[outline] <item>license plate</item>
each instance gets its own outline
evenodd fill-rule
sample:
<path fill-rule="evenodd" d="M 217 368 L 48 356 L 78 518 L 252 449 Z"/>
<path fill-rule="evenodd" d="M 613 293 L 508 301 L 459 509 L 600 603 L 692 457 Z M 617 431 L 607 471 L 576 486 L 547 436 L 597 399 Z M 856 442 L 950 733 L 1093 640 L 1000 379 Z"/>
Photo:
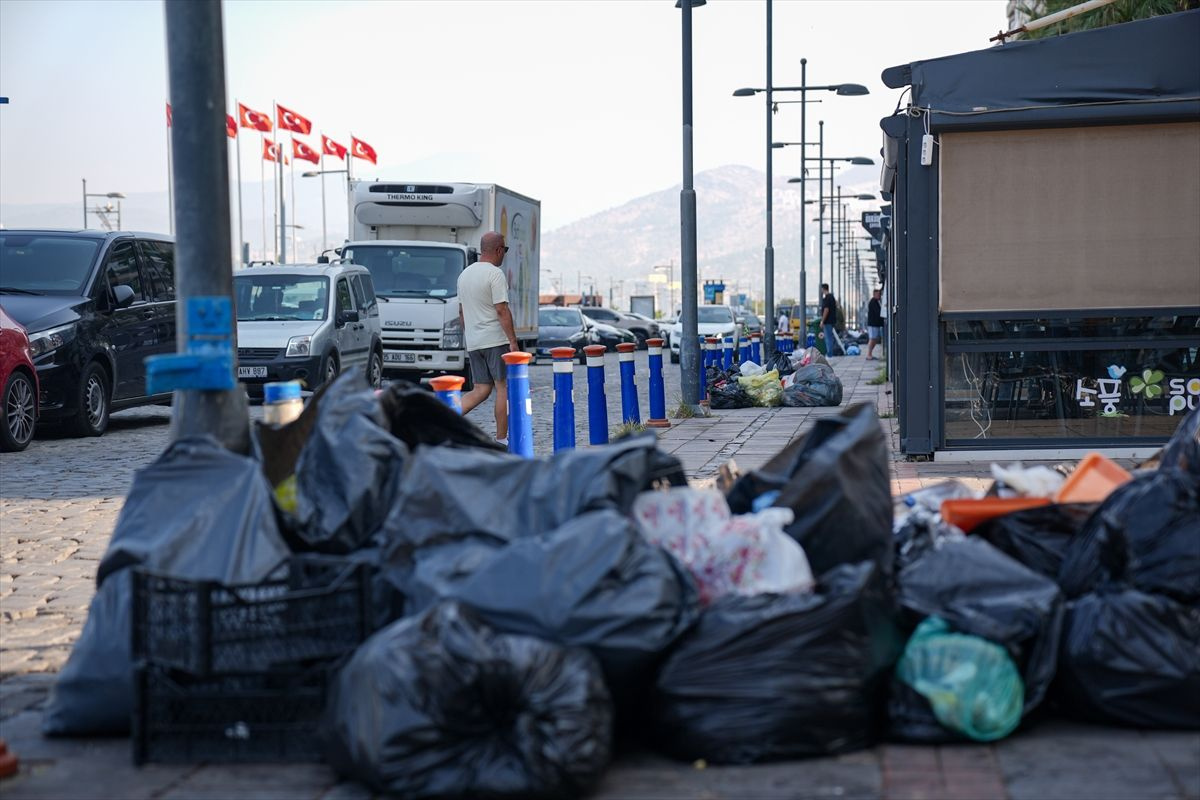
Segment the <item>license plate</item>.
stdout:
<path fill-rule="evenodd" d="M 390 363 L 416 363 L 416 354 L 410 353 L 406 353 L 384 352 L 384 361 Z"/>
<path fill-rule="evenodd" d="M 239 378 L 266 378 L 268 374 L 267 367 L 238 367 L 237 374 Z"/>

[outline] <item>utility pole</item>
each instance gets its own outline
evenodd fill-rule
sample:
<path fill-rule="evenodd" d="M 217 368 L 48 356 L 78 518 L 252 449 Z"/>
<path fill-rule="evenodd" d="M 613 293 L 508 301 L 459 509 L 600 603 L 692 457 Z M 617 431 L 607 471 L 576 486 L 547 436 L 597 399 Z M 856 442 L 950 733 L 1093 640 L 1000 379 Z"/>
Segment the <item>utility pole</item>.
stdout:
<path fill-rule="evenodd" d="M 704 0 L 678 0 L 677 4 L 682 10 L 682 39 L 683 181 L 680 195 L 681 227 L 682 339 L 680 345 L 681 386 L 682 402 L 694 409 L 699 407 L 700 350 L 698 342 L 696 196 L 693 184 L 692 66 L 692 9 Z"/>
<path fill-rule="evenodd" d="M 225 88 L 222 10 L 220 0 L 164 2 L 169 86 L 174 119 L 171 131 L 173 156 L 173 183 L 178 192 L 174 209 L 178 350 L 184 353 L 190 340 L 189 309 L 196 298 L 223 297 L 233 300 L 233 280 L 229 262 L 231 247 L 231 215 L 225 111 Z M 236 385 L 233 389 L 211 390 L 195 389 L 175 390 L 171 430 L 171 439 L 210 434 L 232 450 L 244 452 L 248 449 L 248 410 L 245 392 Z M 235 327 L 230 319 L 231 344 L 236 353 Z"/>

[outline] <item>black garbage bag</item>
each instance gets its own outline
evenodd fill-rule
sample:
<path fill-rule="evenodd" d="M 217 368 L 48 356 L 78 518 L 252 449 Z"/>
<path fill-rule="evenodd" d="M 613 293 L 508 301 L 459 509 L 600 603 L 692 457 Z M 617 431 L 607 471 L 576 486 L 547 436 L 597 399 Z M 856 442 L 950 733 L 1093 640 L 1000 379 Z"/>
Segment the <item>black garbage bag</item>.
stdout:
<path fill-rule="evenodd" d="M 1138 475 L 1115 491 L 1100 505 L 1068 548 L 1058 580 L 1068 597 L 1077 597 L 1093 590 L 1102 582 L 1105 572 L 1145 592 L 1164 594 L 1184 603 L 1200 604 L 1200 463 L 1194 469 L 1184 470 L 1165 466 L 1155 471 Z"/>
<path fill-rule="evenodd" d="M 1163 450 L 1159 460 L 1160 468 L 1181 469 L 1200 476 L 1200 406 L 1190 412 L 1182 421 Z"/>
<path fill-rule="evenodd" d="M 851 406 L 838 416 L 819 419 L 808 434 L 788 445 L 761 468 L 743 475 L 730 489 L 726 497 L 734 514 L 751 512 L 755 498 L 769 491 L 781 492 L 772 505 L 792 509 L 796 519 L 785 530 L 801 544 L 816 576 L 838 565 L 874 559 L 889 573 L 892 561 L 892 505 L 887 444 L 874 407 L 870 403 Z"/>
<path fill-rule="evenodd" d="M 51 692 L 43 719 L 43 731 L 49 735 L 128 734 L 133 704 L 132 654 L 132 581 L 129 567 L 140 565 L 173 577 L 233 583 L 249 583 L 263 580 L 290 555 L 278 529 L 269 486 L 257 461 L 229 452 L 212 438 L 189 438 L 173 442 L 155 462 L 137 472 L 97 575 L 98 591 L 91 603 L 85 626 Z"/>
<path fill-rule="evenodd" d="M 344 554 L 365 545 L 381 527 L 399 492 L 403 468 L 410 452 L 405 444 L 393 436 L 375 391 L 368 386 L 360 369 L 341 375 L 321 398 L 314 427 L 297 463 L 297 533 L 300 548 L 335 554 Z"/>
<path fill-rule="evenodd" d="M 467 419 L 442 403 L 433 392 L 419 385 L 404 381 L 393 381 L 380 397 L 380 404 L 391 433 L 413 450 L 419 445 L 439 445 L 452 444 L 506 452 L 506 448 Z"/>
<path fill-rule="evenodd" d="M 776 351 L 767 361 L 764 367 L 764 371 L 776 370 L 781 378 L 792 373 L 795 369 L 788 355 Z"/>
<path fill-rule="evenodd" d="M 504 633 L 533 635 L 562 645 L 586 647 L 597 657 L 619 706 L 629 708 L 649 685 L 661 657 L 699 614 L 698 592 L 689 574 L 664 550 L 646 541 L 630 518 L 611 509 L 584 514 L 547 534 L 522 538 L 501 547 L 477 540 L 418 550 L 409 572 L 400 563 L 395 573 L 412 610 L 419 610 L 422 603 L 444 598 L 459 600 L 474 609 L 487 624 Z"/>
<path fill-rule="evenodd" d="M 1037 573 L 1053 580 L 1057 580 L 1068 545 L 1079 532 L 1097 507 L 1097 503 L 1079 503 L 1075 504 L 1054 504 L 1017 511 L 983 522 L 972 530 L 972 536 L 982 539 Z"/>
<path fill-rule="evenodd" d="M 1095 721 L 1133 725 L 1138 727 L 1200 729 L 1200 608 L 1125 586 L 1109 584 L 1068 604 L 1055 693 L 1062 708 L 1071 715 Z"/>
<path fill-rule="evenodd" d="M 531 637 L 495 633 L 460 604 L 446 603 L 387 627 L 363 644 L 333 680 L 327 705 L 328 757 L 335 769 L 370 786 L 373 790 L 407 798 L 573 798 L 585 795 L 609 764 L 612 748 L 612 711 L 608 693 L 594 658 L 583 649 L 568 649 Z"/>
<path fill-rule="evenodd" d="M 895 624 L 883 573 L 877 564 L 865 562 L 836 568 L 823 575 L 816 594 L 726 596 L 713 603 L 667 659 L 656 682 L 656 745 L 672 756 L 686 760 L 705 759 L 713 763 L 742 764 L 843 752 L 871 745 L 879 736 L 887 677 L 904 645 Z"/>
<path fill-rule="evenodd" d="M 790 386 L 784 386 L 783 404 L 792 407 L 834 407 L 841 404 L 843 397 L 843 385 L 832 368 L 826 364 L 819 363 L 807 365 L 796 370 Z"/>
<path fill-rule="evenodd" d="M 710 408 L 717 410 L 723 410 L 754 407 L 754 401 L 737 380 L 733 379 L 709 387 L 708 394 Z"/>
<path fill-rule="evenodd" d="M 678 463 L 656 453 L 656 437 L 650 433 L 591 448 L 561 451 L 546 459 L 531 459 L 474 449 L 442 447 L 419 447 L 406 464 L 402 489 L 382 528 L 390 549 L 407 550 L 439 541 L 480 537 L 501 543 L 552 530 L 586 511 L 613 508 L 628 514 L 638 493 L 664 477 L 678 474 Z M 390 552 L 386 555 L 390 561 L 398 553 Z"/>
<path fill-rule="evenodd" d="M 1023 714 L 1027 715 L 1041 703 L 1055 674 L 1059 641 L 1063 622 L 1063 598 L 1056 582 L 1029 569 L 982 540 L 955 532 L 946 535 L 944 527 L 925 531 L 934 538 L 922 546 L 903 545 L 896 579 L 905 628 L 911 629 L 930 615 L 942 618 L 953 632 L 976 636 L 1004 647 L 1019 669 L 1025 686 Z"/>

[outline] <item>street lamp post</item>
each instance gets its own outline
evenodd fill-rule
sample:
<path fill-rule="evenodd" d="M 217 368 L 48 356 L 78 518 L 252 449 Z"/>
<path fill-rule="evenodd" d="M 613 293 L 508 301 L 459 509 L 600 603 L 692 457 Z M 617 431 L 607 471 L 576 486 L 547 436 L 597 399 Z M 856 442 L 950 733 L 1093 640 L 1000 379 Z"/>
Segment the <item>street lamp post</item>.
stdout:
<path fill-rule="evenodd" d="M 87 179 L 81 179 L 83 190 L 83 226 L 85 230 L 88 225 L 88 216 L 89 210 L 87 207 L 88 198 L 91 197 L 124 200 L 126 195 L 119 192 L 97 193 L 87 193 Z M 120 216 L 120 203 L 118 203 L 118 220 L 117 229 L 121 229 Z M 111 203 L 109 208 L 104 210 L 111 210 Z"/>
<path fill-rule="evenodd" d="M 351 199 L 350 194 L 349 173 L 349 169 L 336 169 L 334 170 L 322 170 L 306 171 L 302 173 L 302 177 L 316 177 L 320 176 L 322 179 L 322 189 L 321 193 L 322 201 L 322 252 L 328 251 L 327 237 L 326 210 L 324 184 L 324 175 L 329 174 L 347 174 L 347 193 L 348 227 L 350 213 Z M 351 236 L 351 230 L 349 226 L 347 232 L 347 237 Z"/>
<path fill-rule="evenodd" d="M 695 409 L 699 403 L 699 363 L 697 291 L 696 196 L 693 184 L 692 65 L 692 8 L 705 4 L 705 0 L 677 0 L 676 7 L 682 9 L 682 84 L 683 180 L 680 196 L 681 224 L 682 340 L 680 344 L 681 390 L 683 403 Z"/>

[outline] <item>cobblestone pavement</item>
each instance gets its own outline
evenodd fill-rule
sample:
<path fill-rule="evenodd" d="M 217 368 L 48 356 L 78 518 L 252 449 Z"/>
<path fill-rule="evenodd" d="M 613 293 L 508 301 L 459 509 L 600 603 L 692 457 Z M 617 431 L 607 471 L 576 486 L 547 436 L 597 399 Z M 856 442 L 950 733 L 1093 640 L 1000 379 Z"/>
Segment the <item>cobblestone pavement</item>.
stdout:
<path fill-rule="evenodd" d="M 21 774 L 0 784 L 3 798 L 320 798 L 327 800 L 370 797 L 370 793 L 319 765 L 171 766 L 131 767 L 127 739 L 46 740 L 39 735 L 41 704 L 83 623 L 94 588 L 94 573 L 135 470 L 153 460 L 167 442 L 169 409 L 153 407 L 114 414 L 111 431 L 101 439 L 37 439 L 26 453 L 0 455 L 0 735 L 22 762 Z M 1140 731 L 1086 726 L 1051 720 L 994 745 L 931 747 L 885 745 L 840 757 L 749 767 L 694 768 L 646 754 L 624 755 L 609 772 L 594 796 L 602 798 L 865 798 L 987 800 L 991 798 L 1174 798 L 1200 800 L 1200 734 Z M 742 469 L 754 469 L 821 416 L 837 413 L 836 409 L 742 409 L 679 422 L 659 434 L 662 447 L 680 457 L 691 479 L 707 483 L 730 458 Z M 893 487 L 898 493 L 954 476 L 981 488 L 987 481 L 987 465 L 897 462 L 893 461 Z M 854 357 L 834 364 L 845 385 L 845 402 L 875 401 L 895 445 L 889 386 L 870 386 L 878 366 Z M 549 452 L 551 439 L 551 367 L 541 364 L 531 367 L 536 451 Z M 610 426 L 619 423 L 620 396 L 615 356 L 610 354 L 606 371 Z M 586 443 L 586 370 L 576 366 L 577 442 Z M 667 407 L 678 401 L 678 367 L 666 365 Z M 470 415 L 474 422 L 491 431 L 490 401 Z M 645 382 L 645 354 L 638 354 L 639 381 Z M 646 415 L 644 385 L 640 407 Z"/>

